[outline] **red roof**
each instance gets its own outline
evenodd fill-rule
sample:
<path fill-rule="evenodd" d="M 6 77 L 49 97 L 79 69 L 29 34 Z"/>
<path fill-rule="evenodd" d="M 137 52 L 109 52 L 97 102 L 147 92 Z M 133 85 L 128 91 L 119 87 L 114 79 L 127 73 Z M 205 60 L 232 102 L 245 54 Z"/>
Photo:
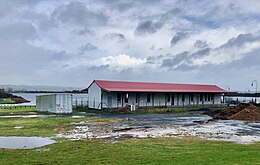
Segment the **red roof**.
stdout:
<path fill-rule="evenodd" d="M 188 92 L 197 92 L 222 93 L 228 93 L 229 91 L 224 90 L 219 87 L 215 85 L 211 85 L 191 84 L 183 84 L 163 83 L 142 82 L 130 82 L 118 81 L 98 80 L 94 80 L 86 90 L 95 82 L 100 88 L 106 91 L 111 92 Z"/>

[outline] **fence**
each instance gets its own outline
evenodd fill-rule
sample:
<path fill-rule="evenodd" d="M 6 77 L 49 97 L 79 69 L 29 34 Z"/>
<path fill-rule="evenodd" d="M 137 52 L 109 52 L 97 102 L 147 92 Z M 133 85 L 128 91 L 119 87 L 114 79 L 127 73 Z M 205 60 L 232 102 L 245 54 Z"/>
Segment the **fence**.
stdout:
<path fill-rule="evenodd" d="M 85 108 L 85 106 L 88 107 L 89 105 L 89 103 L 88 98 L 84 97 L 73 97 L 72 101 L 72 105 L 76 107 L 80 106 L 84 106 Z"/>

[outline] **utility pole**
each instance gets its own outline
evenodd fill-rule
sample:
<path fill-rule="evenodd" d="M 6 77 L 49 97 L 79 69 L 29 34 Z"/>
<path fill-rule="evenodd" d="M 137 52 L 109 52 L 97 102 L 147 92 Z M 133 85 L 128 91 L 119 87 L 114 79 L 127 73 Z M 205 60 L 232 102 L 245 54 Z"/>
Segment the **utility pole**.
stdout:
<path fill-rule="evenodd" d="M 255 92 L 255 104 L 257 101 L 257 88 L 258 84 L 257 86 L 257 80 L 253 80 L 251 83 L 251 86 L 254 86 L 255 83 L 256 94 Z"/>

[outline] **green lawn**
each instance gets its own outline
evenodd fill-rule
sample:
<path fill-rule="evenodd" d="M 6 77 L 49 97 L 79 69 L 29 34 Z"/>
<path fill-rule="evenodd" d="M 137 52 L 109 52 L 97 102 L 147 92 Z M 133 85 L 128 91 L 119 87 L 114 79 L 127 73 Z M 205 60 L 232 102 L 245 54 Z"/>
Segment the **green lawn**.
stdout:
<path fill-rule="evenodd" d="M 0 118 L 0 136 L 52 136 L 59 132 L 65 131 L 72 127 L 71 121 L 72 122 L 77 122 L 84 121 L 101 124 L 107 124 L 108 122 L 117 121 L 114 119 L 107 119 L 85 118 L 71 118 L 61 117 L 59 118 Z M 23 127 L 21 128 L 14 128 L 16 127 Z"/>
<path fill-rule="evenodd" d="M 201 109 L 199 108 L 167 108 L 161 107 L 163 108 L 140 108 L 135 111 L 119 111 L 103 110 L 105 111 L 98 110 L 94 110 L 82 107 L 76 107 L 78 108 L 74 108 L 73 111 L 74 114 L 81 113 L 83 112 L 89 114 L 123 114 L 150 114 L 167 113 L 183 113 L 196 111 Z"/>
<path fill-rule="evenodd" d="M 73 141 L 61 141 L 55 144 L 43 147 L 45 150 L 34 149 L 26 150 L 8 150 L 0 149 L 0 160 L 1 164 L 69 164 L 121 164 L 125 165 L 144 164 L 156 164 L 160 165 L 171 164 L 217 164 L 221 165 L 226 164 L 260 164 L 260 144 L 242 145 L 232 143 L 200 140 L 189 138 L 183 139 L 169 138 L 153 139 L 150 138 L 146 139 L 132 139 L 113 144 L 99 140 Z"/>
<path fill-rule="evenodd" d="M 11 104 L 15 103 L 14 99 L 13 101 L 12 98 L 4 98 L 3 101 L 0 102 L 0 104 Z"/>
<path fill-rule="evenodd" d="M 11 107 L 0 107 L 0 115 L 16 114 L 26 114 L 34 112 L 36 112 L 36 107 L 34 106 L 29 107 L 29 106 L 24 107 L 16 106 L 17 107 L 13 106 L 9 106 Z"/>

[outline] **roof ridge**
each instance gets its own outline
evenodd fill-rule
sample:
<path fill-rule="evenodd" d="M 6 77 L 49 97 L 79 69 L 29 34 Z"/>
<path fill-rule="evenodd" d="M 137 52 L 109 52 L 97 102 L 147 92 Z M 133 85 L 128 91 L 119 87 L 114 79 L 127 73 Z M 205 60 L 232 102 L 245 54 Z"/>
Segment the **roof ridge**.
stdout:
<path fill-rule="evenodd" d="M 167 84 L 182 85 L 194 85 L 209 86 L 218 86 L 214 84 L 203 84 L 187 83 L 178 83 L 162 82 L 151 82 L 137 81 L 133 81 L 117 80 L 93 80 L 97 82 L 99 81 L 102 82 L 102 81 L 105 82 L 112 82 L 127 83 L 142 83 L 157 84 Z"/>

